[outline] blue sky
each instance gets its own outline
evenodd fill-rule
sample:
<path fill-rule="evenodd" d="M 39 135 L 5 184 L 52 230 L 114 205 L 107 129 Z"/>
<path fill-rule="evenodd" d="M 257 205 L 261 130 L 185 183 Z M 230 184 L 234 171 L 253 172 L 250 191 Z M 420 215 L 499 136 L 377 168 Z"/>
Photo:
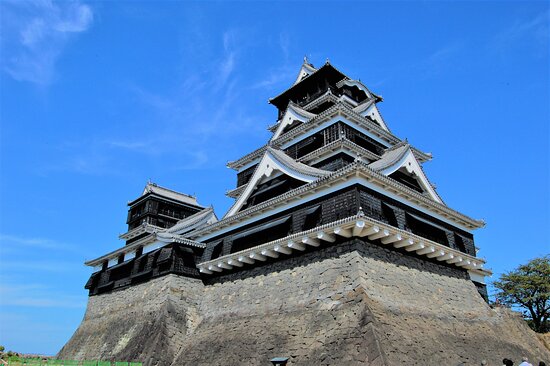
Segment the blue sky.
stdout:
<path fill-rule="evenodd" d="M 448 205 L 472 217 L 486 219 L 487 227 L 476 232 L 476 243 L 496 275 L 550 251 L 549 176 L 550 135 L 549 2 L 284 2 L 64 2 L 0 1 L 0 119 L 0 344 L 21 352 L 55 354 L 74 332 L 84 314 L 87 296 L 83 287 L 91 271 L 81 263 L 123 245 L 116 237 L 125 231 L 126 202 L 137 197 L 148 179 L 174 189 L 196 195 L 203 205 L 213 204 L 220 217 L 232 202 L 223 193 L 236 185 L 236 176 L 225 164 L 264 144 L 270 136 L 266 127 L 276 121 L 276 110 L 266 101 L 292 84 L 305 54 L 316 66 L 328 59 L 352 78 L 359 78 L 384 99 L 379 108 L 392 131 L 423 151 L 433 152 L 434 160 L 423 166 Z"/>

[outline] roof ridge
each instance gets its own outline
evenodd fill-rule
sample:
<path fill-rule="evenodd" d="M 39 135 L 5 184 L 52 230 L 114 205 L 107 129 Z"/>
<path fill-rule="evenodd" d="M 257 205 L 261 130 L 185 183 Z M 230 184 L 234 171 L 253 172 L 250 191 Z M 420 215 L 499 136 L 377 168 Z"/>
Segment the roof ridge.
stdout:
<path fill-rule="evenodd" d="M 371 169 L 378 171 L 386 168 L 393 165 L 403 157 L 408 151 L 412 151 L 409 144 L 402 144 L 396 148 L 388 149 L 386 150 L 380 159 L 368 164 Z"/>
<path fill-rule="evenodd" d="M 153 182 L 147 182 L 147 183 L 144 190 L 144 193 L 146 189 L 148 192 L 152 192 L 152 191 L 149 187 L 159 188 L 160 189 L 168 191 L 174 193 L 191 198 L 197 199 L 196 198 L 196 196 L 190 195 L 182 192 L 176 191 L 172 189 L 165 187 Z"/>
<path fill-rule="evenodd" d="M 327 67 L 331 67 L 336 71 L 341 74 L 347 77 L 343 72 L 339 70 L 335 67 L 327 60 L 323 65 L 310 74 L 298 81 L 293 84 L 288 88 L 283 91 L 276 96 L 267 100 L 270 102 L 276 99 L 287 92 L 289 90 L 300 84 L 303 81 Z M 300 67 L 300 71 L 303 65 Z"/>
<path fill-rule="evenodd" d="M 396 144 L 389 147 L 384 150 L 386 152 L 387 152 L 398 149 L 399 148 L 406 145 L 411 146 L 408 142 L 409 141 L 405 138 L 406 139 L 402 140 Z"/>
<path fill-rule="evenodd" d="M 199 211 L 194 214 L 180 220 L 176 224 L 169 228 L 161 232 L 172 233 L 183 228 L 188 227 L 198 222 L 205 217 L 210 213 L 214 213 L 213 207 L 209 206 L 200 211 Z"/>
<path fill-rule="evenodd" d="M 288 155 L 283 151 L 270 146 L 267 147 L 267 152 L 270 152 L 277 160 L 288 168 L 294 170 L 301 172 L 308 175 L 313 175 L 318 177 L 322 177 L 327 175 L 331 173 L 330 171 L 324 170 L 310 166 L 301 162 L 297 161 Z"/>

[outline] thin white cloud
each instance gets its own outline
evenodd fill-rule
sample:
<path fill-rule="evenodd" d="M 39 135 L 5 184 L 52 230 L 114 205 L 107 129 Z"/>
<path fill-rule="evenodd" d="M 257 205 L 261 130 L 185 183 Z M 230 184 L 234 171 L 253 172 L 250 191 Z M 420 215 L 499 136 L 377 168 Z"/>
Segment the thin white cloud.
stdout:
<path fill-rule="evenodd" d="M 286 83 L 286 87 L 290 87 L 292 83 L 297 76 L 299 71 L 296 66 L 292 67 L 287 65 L 270 71 L 267 73 L 266 77 L 258 81 L 251 86 L 251 89 L 256 89 L 273 88 L 282 86 Z"/>
<path fill-rule="evenodd" d="M 131 136 L 125 135 L 98 136 L 86 137 L 78 142 L 68 142 L 58 147 L 63 153 L 59 160 L 38 169 L 42 174 L 59 171 L 90 175 L 108 175 L 127 174 L 134 167 L 124 161 L 128 154 L 144 157 L 151 162 L 169 155 L 171 163 L 165 169 L 178 170 L 202 169 L 212 164 L 223 164 L 228 151 L 219 151 L 227 148 L 227 144 L 234 146 L 234 138 L 265 133 L 265 125 L 238 102 L 250 86 L 241 84 L 243 79 L 237 71 L 240 57 L 245 53 L 247 45 L 247 32 L 241 32 L 237 29 L 229 29 L 218 36 L 207 48 L 216 47 L 215 56 L 210 55 L 200 56 L 200 51 L 190 60 L 183 58 L 183 64 L 200 65 L 201 69 L 197 71 L 197 66 L 186 66 L 171 88 L 159 90 L 129 82 L 126 86 L 129 96 L 135 98 L 135 103 L 146 111 L 133 130 Z M 187 44 L 195 45 L 194 38 L 186 38 L 185 52 L 189 51 Z"/>
<path fill-rule="evenodd" d="M 495 36 L 492 46 L 496 51 L 503 51 L 508 49 L 518 42 L 529 37 L 530 40 L 534 40 L 540 43 L 543 47 L 542 51 L 547 52 L 547 48 L 550 37 L 550 31 L 549 27 L 550 23 L 550 15 L 548 11 L 543 11 L 543 12 L 529 19 L 518 20 L 510 26 Z"/>
<path fill-rule="evenodd" d="M 42 308 L 46 307 L 63 308 L 84 308 L 86 304 L 86 298 L 83 296 L 77 296 L 58 293 L 53 293 L 50 288 L 41 284 L 13 285 L 2 284 L 0 287 L 0 305 L 3 307 L 7 306 L 28 307 L 35 307 Z"/>
<path fill-rule="evenodd" d="M 1 48 L 0 63 L 2 70 L 16 80 L 29 82 L 42 85 L 50 84 L 55 76 L 55 64 L 69 40 L 79 33 L 86 31 L 93 24 L 93 12 L 91 7 L 78 1 L 55 3 L 51 1 L 37 1 L 6 1 L 0 2 L 0 9 L 3 13 L 3 30 L 0 34 L 0 42 Z"/>
<path fill-rule="evenodd" d="M 237 49 L 235 45 L 236 43 L 236 33 L 232 30 L 230 30 L 223 33 L 223 56 L 220 62 L 217 74 L 215 79 L 216 81 L 216 89 L 220 89 L 227 85 L 228 80 L 233 72 L 235 67 Z"/>
<path fill-rule="evenodd" d="M 128 87 L 131 92 L 135 94 L 139 100 L 148 105 L 158 109 L 168 109 L 174 107 L 172 100 L 161 95 L 150 92 L 141 87 L 134 84 L 132 84 Z"/>
<path fill-rule="evenodd" d="M 251 85 L 250 89 L 273 89 L 283 87 L 289 87 L 296 77 L 297 77 L 299 70 L 295 61 L 290 59 L 291 40 L 288 34 L 284 32 L 279 34 L 277 45 L 280 49 L 281 54 L 283 59 L 281 65 L 276 66 L 269 69 L 264 73 L 265 76 Z"/>
<path fill-rule="evenodd" d="M 150 150 L 152 143 L 148 141 L 135 141 L 115 140 L 105 141 L 105 144 L 110 147 L 133 151 L 150 152 Z"/>
<path fill-rule="evenodd" d="M 0 270 L 0 272 L 29 271 L 45 272 L 58 273 L 66 273 L 64 272 L 73 273 L 81 269 L 83 265 L 78 262 L 48 261 L 31 261 L 27 260 L 23 261 L 10 260 L 5 262 Z"/>
<path fill-rule="evenodd" d="M 285 60 L 287 62 L 289 61 L 290 49 L 290 40 L 288 34 L 283 32 L 284 33 L 280 33 L 279 38 L 279 45 L 280 47 Z"/>
<path fill-rule="evenodd" d="M 75 251 L 78 249 L 73 245 L 52 240 L 43 238 L 25 237 L 14 235 L 4 234 L 0 234 L 0 247 L 11 247 L 15 246 L 24 247 L 53 250 L 68 251 Z"/>

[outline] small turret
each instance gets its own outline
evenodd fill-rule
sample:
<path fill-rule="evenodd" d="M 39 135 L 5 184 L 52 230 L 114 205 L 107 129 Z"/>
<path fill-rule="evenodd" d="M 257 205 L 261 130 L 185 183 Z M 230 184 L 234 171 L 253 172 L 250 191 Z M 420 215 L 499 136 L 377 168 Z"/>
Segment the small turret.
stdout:
<path fill-rule="evenodd" d="M 197 203 L 196 197 L 171 190 L 160 186 L 155 183 L 148 182 L 143 191 L 142 195 L 138 198 L 128 203 L 129 208 L 127 222 L 129 231 L 143 224 L 147 224 L 162 228 L 168 228 L 172 226 L 182 219 L 192 215 L 205 208 Z"/>

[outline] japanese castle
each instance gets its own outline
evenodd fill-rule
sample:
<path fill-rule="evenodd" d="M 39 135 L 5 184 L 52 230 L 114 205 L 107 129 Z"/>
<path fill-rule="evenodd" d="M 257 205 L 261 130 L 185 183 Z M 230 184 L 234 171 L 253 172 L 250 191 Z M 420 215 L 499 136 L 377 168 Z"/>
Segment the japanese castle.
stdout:
<path fill-rule="evenodd" d="M 120 236 L 126 245 L 85 264 L 96 269 L 85 286 L 92 296 L 128 287 L 170 274 L 205 280 L 295 257 L 356 238 L 368 246 L 379 246 L 441 265 L 458 268 L 468 274 L 482 296 L 487 297 L 484 278 L 492 272 L 484 268 L 484 260 L 477 257 L 472 231 L 484 226 L 484 222 L 469 217 L 447 206 L 425 174 L 423 164 L 432 159 L 431 154 L 421 151 L 392 133 L 379 110 L 380 97 L 372 92 L 360 81 L 347 76 L 328 62 L 317 69 L 305 59 L 292 86 L 269 101 L 277 110 L 277 122 L 269 128 L 273 135 L 265 145 L 227 165 L 237 173 L 236 187 L 226 192 L 235 202 L 220 220 L 212 208 L 200 205 L 195 198 L 148 182 L 141 196 L 128 204 L 128 231 Z"/>

